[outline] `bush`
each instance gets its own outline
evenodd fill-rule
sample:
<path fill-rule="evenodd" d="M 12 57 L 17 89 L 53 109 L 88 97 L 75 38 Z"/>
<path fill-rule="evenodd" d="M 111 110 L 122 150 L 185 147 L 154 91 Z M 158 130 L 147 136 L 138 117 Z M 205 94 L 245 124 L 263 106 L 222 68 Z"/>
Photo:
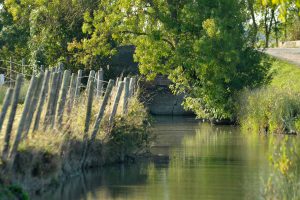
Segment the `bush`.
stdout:
<path fill-rule="evenodd" d="M 143 104 L 139 102 L 138 98 L 133 98 L 129 103 L 129 110 L 128 115 L 124 117 L 120 117 L 116 118 L 116 121 L 112 130 L 109 137 L 109 141 L 107 145 L 110 150 L 110 154 L 112 154 L 112 157 L 117 156 L 119 161 L 124 161 L 124 159 L 131 157 L 135 157 L 136 154 L 139 154 L 148 149 L 150 138 L 149 127 L 150 129 L 150 120 L 148 116 L 147 112 Z"/>
<path fill-rule="evenodd" d="M 300 110 L 300 94 L 289 91 L 279 89 L 275 87 L 269 87 L 267 88 L 263 88 L 252 91 L 246 90 L 240 95 L 243 96 L 238 108 L 239 112 L 239 121 L 244 129 L 251 130 L 255 132 L 268 133 L 282 133 L 286 132 L 289 133 L 293 133 L 300 132 L 299 126 Z"/>

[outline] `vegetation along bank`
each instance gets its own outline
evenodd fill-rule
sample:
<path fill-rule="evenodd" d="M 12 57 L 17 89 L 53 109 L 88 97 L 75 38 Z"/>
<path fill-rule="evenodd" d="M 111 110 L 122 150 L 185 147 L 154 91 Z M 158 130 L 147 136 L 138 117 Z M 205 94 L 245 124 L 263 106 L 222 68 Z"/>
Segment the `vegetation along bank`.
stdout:
<path fill-rule="evenodd" d="M 63 71 L 51 72 L 47 70 L 31 77 L 24 103 L 19 104 L 21 89 L 26 86 L 22 75 L 18 75 L 13 89 L 8 89 L 2 104 L 0 124 L 1 130 L 1 182 L 3 194 L 9 195 L 8 191 L 12 191 L 12 185 L 18 185 L 28 192 L 39 192 L 48 186 L 55 185 L 67 177 L 81 172 L 82 168 L 99 167 L 107 164 L 131 160 L 145 152 L 150 141 L 148 114 L 143 104 L 139 101 L 138 96 L 139 91 L 136 78 L 132 77 L 119 78 L 118 82 L 111 80 L 104 82 L 100 70 L 96 73 L 91 70 L 87 85 L 81 84 L 81 70 L 77 75 L 67 70 Z"/>

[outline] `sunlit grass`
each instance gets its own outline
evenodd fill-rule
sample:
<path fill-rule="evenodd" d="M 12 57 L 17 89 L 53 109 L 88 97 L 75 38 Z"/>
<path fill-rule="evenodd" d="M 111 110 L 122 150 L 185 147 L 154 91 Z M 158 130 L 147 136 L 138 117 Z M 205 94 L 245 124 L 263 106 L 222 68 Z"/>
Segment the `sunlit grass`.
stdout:
<path fill-rule="evenodd" d="M 282 60 L 272 59 L 272 67 L 270 72 L 272 75 L 271 83 L 263 87 L 253 90 L 245 90 L 240 94 L 239 99 L 240 100 L 237 106 L 239 122 L 244 130 L 250 130 L 255 133 L 290 133 L 294 134 L 300 132 L 300 67 Z"/>

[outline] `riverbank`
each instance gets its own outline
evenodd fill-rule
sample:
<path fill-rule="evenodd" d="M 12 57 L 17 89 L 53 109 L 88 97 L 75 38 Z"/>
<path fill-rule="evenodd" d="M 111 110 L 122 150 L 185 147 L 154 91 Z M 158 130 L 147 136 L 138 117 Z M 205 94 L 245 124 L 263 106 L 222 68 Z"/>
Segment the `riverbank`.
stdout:
<path fill-rule="evenodd" d="M 85 159 L 84 167 L 82 161 L 85 143 L 81 133 L 72 124 L 68 127 L 64 127 L 61 131 L 57 130 L 54 131 L 36 132 L 29 138 L 23 140 L 18 149 L 14 166 L 12 171 L 3 171 L 5 166 L 2 164 L 1 182 L 5 185 L 17 185 L 22 187 L 27 193 L 40 193 L 49 187 L 58 185 L 64 180 L 73 175 L 80 174 L 82 169 L 100 167 L 108 164 L 126 162 L 141 154 L 146 150 L 149 143 L 149 121 L 148 114 L 144 106 L 138 100 L 136 96 L 129 101 L 129 107 L 127 117 L 117 116 L 112 127 L 108 126 L 108 118 L 106 117 L 101 126 L 101 132 L 90 146 L 90 150 Z"/>
<path fill-rule="evenodd" d="M 243 129 L 255 133 L 279 133 L 296 134 L 300 132 L 300 68 L 297 66 L 281 60 L 270 58 L 272 66 L 271 67 L 270 74 L 272 78 L 269 84 L 263 87 L 253 90 L 244 90 L 239 96 L 239 101 L 237 105 L 238 120 Z"/>
<path fill-rule="evenodd" d="M 24 103 L 19 103 L 22 98 L 21 91 L 24 87 L 22 75 L 18 75 L 13 88 L 7 90 L 1 110 L 0 128 L 1 132 L 0 144 L 1 148 L 0 181 L 2 188 L 9 188 L 13 186 L 18 186 L 28 193 L 40 193 L 51 186 L 56 186 L 69 177 L 81 173 L 83 169 L 93 168 L 120 162 L 124 163 L 147 151 L 150 139 L 150 122 L 148 111 L 139 99 L 139 88 L 135 77 L 126 77 L 122 80 L 105 82 L 100 76 L 102 69 L 97 72 L 90 71 L 87 87 L 81 83 L 82 78 L 80 69 L 76 78 L 69 70 L 53 72 L 48 71 L 32 76 L 26 95 Z"/>

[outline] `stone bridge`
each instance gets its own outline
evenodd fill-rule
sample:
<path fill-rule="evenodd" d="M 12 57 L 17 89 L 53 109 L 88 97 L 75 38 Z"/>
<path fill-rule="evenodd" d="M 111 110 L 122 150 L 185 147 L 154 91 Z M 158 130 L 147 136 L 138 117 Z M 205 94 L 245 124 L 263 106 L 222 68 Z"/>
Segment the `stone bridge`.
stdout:
<path fill-rule="evenodd" d="M 183 95 L 175 95 L 170 91 L 169 86 L 171 83 L 166 77 L 162 76 L 157 76 L 154 81 L 150 81 L 145 83 L 144 87 L 146 90 L 146 103 L 148 106 L 151 113 L 151 114 L 156 115 L 172 115 L 176 116 L 181 115 L 193 115 L 193 113 L 188 111 L 184 110 L 182 105 L 181 105 L 183 101 Z"/>

